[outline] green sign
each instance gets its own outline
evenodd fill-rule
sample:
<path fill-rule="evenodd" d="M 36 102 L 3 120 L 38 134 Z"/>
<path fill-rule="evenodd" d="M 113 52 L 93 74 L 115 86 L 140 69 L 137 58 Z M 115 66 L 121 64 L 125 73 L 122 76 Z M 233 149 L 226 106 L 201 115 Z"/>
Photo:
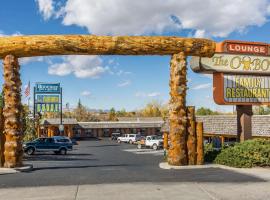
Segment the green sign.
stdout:
<path fill-rule="evenodd" d="M 51 93 L 60 94 L 60 83 L 36 83 L 35 90 L 36 95 L 38 93 Z"/>
<path fill-rule="evenodd" d="M 39 103 L 59 103 L 60 101 L 60 96 L 58 95 L 49 95 L 39 94 L 36 96 L 37 98 L 36 102 Z"/>
<path fill-rule="evenodd" d="M 37 102 L 36 107 L 37 112 L 59 112 L 59 105 L 61 104 L 57 103 L 38 103 Z"/>

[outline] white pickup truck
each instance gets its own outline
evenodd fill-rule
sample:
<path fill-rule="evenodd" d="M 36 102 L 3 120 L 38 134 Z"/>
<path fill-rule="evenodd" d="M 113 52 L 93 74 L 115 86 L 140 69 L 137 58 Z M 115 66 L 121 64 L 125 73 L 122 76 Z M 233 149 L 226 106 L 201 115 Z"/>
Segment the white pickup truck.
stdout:
<path fill-rule="evenodd" d="M 145 148 L 143 147 L 147 148 L 151 148 L 155 150 L 159 150 L 158 149 L 163 147 L 163 141 L 162 137 L 160 137 L 156 135 L 152 135 L 150 136 L 146 136 L 146 138 L 145 139 L 140 141 L 137 146 L 138 149 Z"/>
<path fill-rule="evenodd" d="M 118 143 L 124 142 L 132 144 L 138 141 L 140 137 L 140 135 L 136 134 L 126 134 L 117 138 Z"/>

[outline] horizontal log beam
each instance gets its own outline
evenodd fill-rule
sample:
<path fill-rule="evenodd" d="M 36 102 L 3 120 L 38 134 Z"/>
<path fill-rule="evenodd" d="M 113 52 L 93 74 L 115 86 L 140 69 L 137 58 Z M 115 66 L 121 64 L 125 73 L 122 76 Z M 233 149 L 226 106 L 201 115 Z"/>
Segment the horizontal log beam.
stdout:
<path fill-rule="evenodd" d="M 214 53 L 215 49 L 215 42 L 207 39 L 187 38 L 160 36 L 106 36 L 84 35 L 35 35 L 31 36 L 22 36 L 0 37 L 0 58 L 3 58 L 7 55 L 11 54 L 17 57 L 47 56 L 52 55 L 170 55 L 182 52 L 186 55 L 211 57 Z"/>

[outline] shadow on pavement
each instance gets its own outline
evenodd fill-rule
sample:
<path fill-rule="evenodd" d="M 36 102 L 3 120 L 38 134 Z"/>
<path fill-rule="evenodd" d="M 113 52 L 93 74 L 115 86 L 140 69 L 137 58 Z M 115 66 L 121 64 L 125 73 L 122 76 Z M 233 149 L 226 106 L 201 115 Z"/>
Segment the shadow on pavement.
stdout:
<path fill-rule="evenodd" d="M 88 147 L 92 148 L 90 147 L 96 147 L 94 148 L 99 147 L 110 147 L 121 146 L 118 144 L 107 144 L 103 145 L 95 145 L 89 146 L 85 146 L 86 148 Z"/>
<path fill-rule="evenodd" d="M 110 167 L 124 167 L 129 165 L 123 164 L 119 164 L 117 165 L 86 165 L 70 166 L 60 166 L 46 167 L 42 167 L 34 168 L 33 171 L 45 170 L 52 169 L 76 169 L 91 168 L 95 168 Z"/>

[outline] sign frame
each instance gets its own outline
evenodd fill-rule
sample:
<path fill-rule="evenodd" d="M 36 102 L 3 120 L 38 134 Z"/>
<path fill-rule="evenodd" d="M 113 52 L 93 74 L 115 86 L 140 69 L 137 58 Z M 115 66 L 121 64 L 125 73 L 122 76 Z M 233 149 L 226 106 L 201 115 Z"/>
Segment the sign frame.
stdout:
<path fill-rule="evenodd" d="M 270 101 L 268 102 L 239 102 L 233 101 L 231 102 L 227 102 L 224 97 L 225 93 L 224 88 L 224 73 L 213 73 L 213 98 L 216 104 L 221 105 L 270 105 Z M 256 76 L 258 75 L 254 75 L 252 76 Z M 241 75 L 240 73 L 239 75 Z"/>

